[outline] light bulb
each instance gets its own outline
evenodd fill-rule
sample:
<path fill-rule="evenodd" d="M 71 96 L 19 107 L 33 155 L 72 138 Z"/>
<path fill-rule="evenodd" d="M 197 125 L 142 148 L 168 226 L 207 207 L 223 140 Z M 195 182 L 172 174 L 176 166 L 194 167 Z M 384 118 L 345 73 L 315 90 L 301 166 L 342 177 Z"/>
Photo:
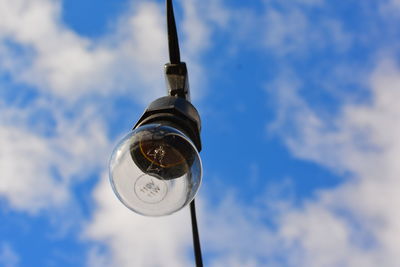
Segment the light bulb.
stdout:
<path fill-rule="evenodd" d="M 187 136 L 180 131 L 172 127 L 160 124 L 148 124 L 139 127 L 126 135 L 116 147 L 111 157 L 110 164 L 110 180 L 115 193 L 122 203 L 130 209 L 140 214 L 150 216 L 160 216 L 170 214 L 179 210 L 192 201 L 201 183 L 202 168 L 200 158 L 197 149 Z"/>

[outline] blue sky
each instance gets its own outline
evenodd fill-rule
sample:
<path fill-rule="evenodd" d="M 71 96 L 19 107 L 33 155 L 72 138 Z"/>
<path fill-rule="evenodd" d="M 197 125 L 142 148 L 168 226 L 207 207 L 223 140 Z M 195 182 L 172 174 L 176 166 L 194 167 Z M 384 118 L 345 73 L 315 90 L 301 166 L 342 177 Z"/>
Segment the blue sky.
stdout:
<path fill-rule="evenodd" d="M 397 102 L 400 97 L 400 2 L 396 0 L 364 1 L 284 0 L 231 1 L 220 0 L 174 1 L 181 46 L 181 56 L 188 66 L 193 101 L 202 116 L 203 165 L 204 169 L 203 183 L 197 198 L 201 239 L 206 266 L 256 267 L 260 266 L 351 267 L 400 266 L 400 180 L 400 107 Z M 139 216 L 125 208 L 112 192 L 107 173 L 109 157 L 114 146 L 132 127 L 150 101 L 166 94 L 162 67 L 167 60 L 164 1 L 137 0 L 99 1 L 0 0 L 0 266 L 111 266 L 176 267 L 193 265 L 189 213 L 187 208 L 171 216 L 156 219 Z"/>

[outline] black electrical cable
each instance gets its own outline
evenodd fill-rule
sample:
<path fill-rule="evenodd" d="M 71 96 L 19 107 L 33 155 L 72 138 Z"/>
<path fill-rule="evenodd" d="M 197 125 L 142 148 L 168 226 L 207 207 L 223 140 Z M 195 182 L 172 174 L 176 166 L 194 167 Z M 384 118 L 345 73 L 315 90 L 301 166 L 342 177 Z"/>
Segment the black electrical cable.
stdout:
<path fill-rule="evenodd" d="M 170 61 L 172 64 L 176 64 L 181 62 L 180 59 L 180 53 L 177 32 L 173 9 L 172 0 L 166 0 L 167 20 L 168 43 L 169 49 L 169 53 Z"/>
<path fill-rule="evenodd" d="M 178 38 L 175 20 L 172 2 L 172 0 L 166 0 L 167 21 L 168 43 L 170 62 L 172 64 L 177 64 L 181 63 L 180 58 L 180 54 Z M 195 199 L 190 204 L 190 208 L 192 228 L 193 242 L 194 252 L 196 267 L 203 267 L 202 255 L 201 250 L 200 241 L 197 223 L 195 204 Z"/>
<path fill-rule="evenodd" d="M 193 200 L 190 204 L 190 209 L 192 225 L 192 229 L 193 241 L 194 251 L 195 257 L 196 267 L 203 267 L 202 256 L 200 242 L 198 229 L 197 224 L 196 213 L 195 204 L 195 200 Z"/>

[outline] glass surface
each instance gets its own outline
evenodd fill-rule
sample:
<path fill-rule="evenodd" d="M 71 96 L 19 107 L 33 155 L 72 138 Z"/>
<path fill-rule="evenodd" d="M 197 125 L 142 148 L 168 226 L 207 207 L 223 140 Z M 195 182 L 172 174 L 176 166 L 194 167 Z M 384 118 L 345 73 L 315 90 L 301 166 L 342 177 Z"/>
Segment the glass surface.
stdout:
<path fill-rule="evenodd" d="M 140 214 L 150 216 L 160 216 L 170 214 L 179 210 L 192 201 L 199 188 L 201 181 L 202 169 L 200 157 L 193 143 L 181 132 L 171 127 L 158 124 L 149 124 L 138 128 L 127 134 L 115 148 L 110 161 L 110 180 L 114 191 L 118 198 L 130 209 Z"/>

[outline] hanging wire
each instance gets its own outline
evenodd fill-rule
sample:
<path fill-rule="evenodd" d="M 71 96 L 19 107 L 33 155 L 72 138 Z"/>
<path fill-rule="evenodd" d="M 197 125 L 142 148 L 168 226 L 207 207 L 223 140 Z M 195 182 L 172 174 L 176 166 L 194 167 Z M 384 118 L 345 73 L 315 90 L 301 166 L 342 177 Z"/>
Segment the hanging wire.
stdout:
<path fill-rule="evenodd" d="M 174 15 L 172 0 L 166 0 L 167 20 L 168 41 L 169 51 L 170 63 L 175 64 L 180 63 L 180 53 L 176 25 Z"/>
<path fill-rule="evenodd" d="M 203 267 L 202 256 L 201 248 L 200 243 L 199 235 L 198 231 L 196 213 L 195 204 L 195 200 L 194 200 L 190 203 L 190 207 L 192 226 L 193 241 L 194 251 L 195 257 L 196 267 Z"/>
<path fill-rule="evenodd" d="M 172 64 L 181 64 L 180 58 L 180 54 L 178 38 L 176 26 L 173 9 L 172 0 L 166 0 L 167 20 L 168 42 L 170 62 Z M 201 250 L 200 241 L 197 223 L 195 204 L 195 199 L 190 204 L 191 222 L 192 226 L 193 244 L 196 267 L 203 267 L 202 255 Z"/>

